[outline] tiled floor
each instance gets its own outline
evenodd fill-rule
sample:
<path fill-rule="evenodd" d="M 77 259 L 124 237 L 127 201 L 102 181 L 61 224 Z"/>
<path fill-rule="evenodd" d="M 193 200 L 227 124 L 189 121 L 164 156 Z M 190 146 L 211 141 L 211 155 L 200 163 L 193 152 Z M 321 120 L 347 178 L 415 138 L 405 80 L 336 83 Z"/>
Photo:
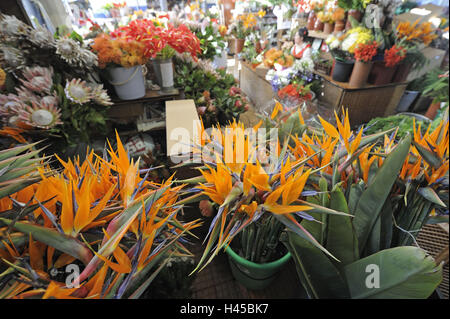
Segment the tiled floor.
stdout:
<path fill-rule="evenodd" d="M 197 274 L 192 286 L 192 299 L 283 299 L 304 298 L 297 275 L 293 261 L 291 260 L 285 265 L 279 275 L 275 280 L 268 288 L 257 291 L 253 291 L 246 288 L 234 279 L 228 262 L 228 258 L 225 253 L 221 253 L 206 267 L 202 271 Z M 195 253 L 198 263 L 203 247 L 199 244 L 193 247 L 191 251 Z"/>

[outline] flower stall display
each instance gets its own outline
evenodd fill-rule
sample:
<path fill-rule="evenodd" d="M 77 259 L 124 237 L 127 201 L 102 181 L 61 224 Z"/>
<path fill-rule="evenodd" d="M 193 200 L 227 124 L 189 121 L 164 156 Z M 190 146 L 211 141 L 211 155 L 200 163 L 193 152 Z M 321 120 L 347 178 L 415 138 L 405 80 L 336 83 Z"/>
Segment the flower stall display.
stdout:
<path fill-rule="evenodd" d="M 377 53 L 378 49 L 378 44 L 375 40 L 371 43 L 360 43 L 355 50 L 354 54 L 355 60 L 355 64 L 351 74 L 349 82 L 349 86 L 357 88 L 363 87 L 366 83 L 372 67 L 372 60 Z"/>
<path fill-rule="evenodd" d="M 255 14 L 251 13 L 245 13 L 237 16 L 231 24 L 229 25 L 227 34 L 233 37 L 234 41 L 234 53 L 237 54 L 241 53 L 243 49 L 246 37 L 252 32 L 257 25 L 257 18 Z"/>
<path fill-rule="evenodd" d="M 176 52 L 181 53 L 188 52 L 195 60 L 201 52 L 200 43 L 198 38 L 192 33 L 186 25 L 182 24 L 176 27 L 170 23 L 166 25 L 158 21 L 154 21 L 145 19 L 131 21 L 127 26 L 120 27 L 110 34 L 114 37 L 119 38 L 123 37 L 141 42 L 144 46 L 144 56 L 152 59 L 153 67 L 159 83 L 158 84 L 162 89 L 162 91 L 167 92 L 172 90 L 174 85 L 173 74 L 173 63 L 172 59 Z"/>
<path fill-rule="evenodd" d="M 337 2 L 338 6 L 346 10 L 348 15 L 345 29 L 349 30 L 353 27 L 352 23 L 352 19 L 355 22 L 360 22 L 363 16 L 365 9 L 366 8 L 369 3 L 370 5 L 371 0 L 338 0 Z"/>
<path fill-rule="evenodd" d="M 317 18 L 320 23 L 319 23 L 317 28 L 314 29 L 317 31 L 322 31 L 326 34 L 329 34 L 333 32 L 334 28 L 334 22 L 332 14 L 331 8 L 324 11 L 322 11 L 318 13 Z"/>
<path fill-rule="evenodd" d="M 392 41 L 396 43 L 397 46 L 400 46 L 406 49 L 406 54 L 404 59 L 399 63 L 395 74 L 391 82 L 404 82 L 406 79 L 410 71 L 419 69 L 425 66 L 427 59 L 421 50 L 424 46 L 428 46 L 437 36 L 435 27 L 434 29 L 429 21 L 419 24 L 419 19 L 413 23 L 409 22 L 402 22 L 398 24 L 395 30 Z"/>
<path fill-rule="evenodd" d="M 307 25 L 307 29 L 310 30 L 315 30 L 315 28 L 317 21 L 317 16 L 323 9 L 325 4 L 325 0 L 311 0 L 309 5 L 311 10 L 308 17 Z"/>
<path fill-rule="evenodd" d="M 345 29 L 345 24 L 346 14 L 344 9 L 339 7 L 335 7 L 332 13 L 332 19 L 334 22 L 334 29 L 333 31 L 336 35 L 336 33 L 341 32 Z"/>
<path fill-rule="evenodd" d="M 216 23 L 213 23 L 212 20 L 206 19 L 201 23 L 188 23 L 189 29 L 196 35 L 200 42 L 201 52 L 198 56 L 198 58 L 203 59 L 214 61 L 216 57 L 217 58 L 221 57 L 226 49 L 227 43 L 225 37 L 227 31 L 225 26 L 220 26 Z M 225 27 L 225 30 L 222 28 Z"/>
<path fill-rule="evenodd" d="M 383 60 L 379 62 L 374 64 L 373 69 L 369 78 L 369 81 L 371 84 L 380 85 L 391 83 L 395 75 L 397 70 L 397 66 L 405 59 L 407 51 L 404 47 L 395 44 L 390 48 L 385 50 Z"/>
<path fill-rule="evenodd" d="M 358 45 L 362 44 L 366 44 L 374 40 L 371 30 L 370 30 L 361 26 L 348 30 L 345 34 L 340 35 L 338 34 L 329 36 L 325 41 L 329 48 L 334 60 L 334 64 L 332 74 L 333 80 L 340 82 L 347 82 L 351 74 L 354 64 L 354 54 Z"/>
<path fill-rule="evenodd" d="M 98 55 L 99 68 L 106 68 L 110 78 L 110 82 L 114 87 L 116 93 L 119 98 L 125 100 L 130 100 L 140 98 L 145 95 L 145 84 L 143 70 L 142 66 L 149 60 L 145 56 L 145 47 L 143 43 L 135 40 L 129 40 L 125 38 L 113 38 L 109 35 L 105 34 L 100 34 L 94 40 L 92 47 L 93 51 Z"/>
<path fill-rule="evenodd" d="M 94 137 L 106 133 L 106 112 L 111 102 L 106 91 L 98 80 L 97 68 L 98 62 L 97 57 L 83 42 L 80 36 L 74 33 L 69 36 L 52 35 L 48 30 L 41 27 L 32 28 L 12 16 L 2 15 L 0 19 L 0 36 L 2 40 L 0 47 L 0 64 L 7 72 L 4 88 L 0 93 L 3 131 L 12 134 L 5 134 L 23 142 L 28 138 L 32 140 L 48 137 L 51 141 L 51 146 L 58 151 L 82 142 L 89 142 Z"/>
<path fill-rule="evenodd" d="M 313 97 L 311 89 L 311 84 L 306 84 L 302 81 L 297 83 L 295 82 L 290 84 L 280 89 L 277 93 L 278 98 L 279 98 L 283 105 L 289 108 L 295 107 L 307 101 L 310 101 Z"/>
<path fill-rule="evenodd" d="M 279 68 L 287 68 L 291 67 L 294 63 L 294 57 L 291 55 L 282 50 L 278 50 L 277 48 L 272 48 L 265 52 L 263 62 L 264 66 L 268 68 L 274 68 L 277 64 Z"/>
<path fill-rule="evenodd" d="M 105 299 L 138 298 L 145 293 L 151 281 L 169 261 L 169 257 L 193 255 L 181 244 L 189 232 L 199 225 L 199 221 L 180 222 L 177 215 L 182 206 L 178 199 L 182 186 L 174 186 L 171 178 L 162 183 L 153 183 L 140 176 L 138 163 L 130 159 L 121 142 L 117 136 L 117 149 L 105 149 L 103 160 L 88 149 L 85 160 L 76 159 L 67 161 L 55 158 L 62 167 L 60 171 L 50 170 L 48 157 L 29 160 L 35 153 L 31 144 L 2 151 L 2 159 L 7 159 L 12 165 L 1 166 L 4 178 L 15 188 L 0 187 L 0 228 L 9 232 L 0 243 L 0 270 L 15 275 L 0 277 L 0 298 L 79 299 Z M 58 275 L 59 270 L 64 273 L 65 266 L 70 264 L 80 271 L 70 280 Z M 27 205 L 30 214 L 21 214 L 22 207 L 18 205 Z M 13 179 L 20 174 L 21 180 Z"/>
<path fill-rule="evenodd" d="M 175 62 L 176 69 L 175 78 L 175 85 L 184 91 L 186 98 L 193 99 L 197 107 L 197 111 L 205 126 L 210 128 L 214 123 L 219 123 L 225 125 L 230 121 L 239 117 L 239 115 L 249 109 L 249 102 L 247 101 L 233 76 L 222 69 L 216 69 L 209 61 L 203 60 L 194 61 L 189 55 L 176 55 Z"/>

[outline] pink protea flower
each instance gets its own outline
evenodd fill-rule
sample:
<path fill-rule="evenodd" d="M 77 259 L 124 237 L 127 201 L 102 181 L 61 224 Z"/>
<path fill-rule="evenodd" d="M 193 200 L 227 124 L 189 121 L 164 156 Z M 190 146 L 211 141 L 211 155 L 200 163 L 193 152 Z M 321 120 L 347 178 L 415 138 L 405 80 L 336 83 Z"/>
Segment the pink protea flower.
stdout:
<path fill-rule="evenodd" d="M 20 100 L 25 103 L 29 103 L 34 102 L 39 103 L 37 102 L 41 99 L 40 98 L 27 88 L 23 86 L 19 87 L 16 87 L 16 89 L 17 95 Z"/>
<path fill-rule="evenodd" d="M 5 95 L 0 94 L 0 118 L 3 123 L 7 125 L 12 127 L 16 126 L 18 118 L 18 112 L 24 105 L 22 99 L 16 95 L 12 94 Z"/>
<path fill-rule="evenodd" d="M 83 81 L 80 79 L 72 79 L 71 81 L 67 81 L 66 84 L 64 91 L 65 91 L 66 97 L 75 103 L 82 104 L 86 103 L 90 101 L 92 97 L 91 92 L 92 94 L 92 89 L 87 85 L 85 81 Z"/>
<path fill-rule="evenodd" d="M 18 112 L 19 120 L 25 124 L 30 126 L 39 128 L 48 129 L 54 127 L 55 125 L 62 124 L 61 119 L 60 121 L 61 112 L 59 108 L 57 108 L 55 104 L 47 104 L 43 102 L 37 103 L 32 102 L 31 105 L 23 105 Z"/>
<path fill-rule="evenodd" d="M 26 67 L 23 72 L 23 76 L 25 80 L 21 79 L 21 81 L 25 87 L 32 91 L 40 93 L 41 92 L 45 92 L 49 93 L 51 88 L 53 84 L 52 78 L 53 74 L 53 67 L 46 68 L 38 66 L 34 67 Z"/>

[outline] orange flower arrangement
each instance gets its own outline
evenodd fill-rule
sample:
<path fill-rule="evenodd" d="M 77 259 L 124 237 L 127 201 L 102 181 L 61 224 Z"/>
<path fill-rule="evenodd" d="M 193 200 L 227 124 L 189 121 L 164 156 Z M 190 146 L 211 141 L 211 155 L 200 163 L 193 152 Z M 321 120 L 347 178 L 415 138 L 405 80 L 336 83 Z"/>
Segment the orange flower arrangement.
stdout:
<path fill-rule="evenodd" d="M 411 42 L 422 42 L 426 45 L 429 45 L 433 39 L 437 38 L 436 30 L 432 26 L 431 22 L 425 22 L 419 25 L 419 19 L 412 23 L 408 21 L 399 23 L 396 29 L 397 31 L 397 37 L 400 39 L 404 39 Z"/>
<path fill-rule="evenodd" d="M 111 63 L 119 65 L 123 67 L 133 67 L 133 66 L 145 64 L 147 60 L 145 57 L 145 46 L 143 43 L 133 40 L 122 38 L 113 39 L 108 34 L 100 34 L 95 39 L 92 48 L 97 55 L 100 68 L 104 68 Z"/>
<path fill-rule="evenodd" d="M 276 64 L 278 64 L 284 67 L 289 67 L 293 65 L 294 61 L 294 60 L 293 56 L 286 54 L 281 50 L 279 50 L 275 48 L 272 48 L 266 52 L 264 56 L 264 60 L 263 62 L 266 67 L 271 68 Z"/>
<path fill-rule="evenodd" d="M 345 19 L 345 10 L 342 8 L 338 7 L 333 11 L 332 16 L 332 20 L 335 21 L 340 21 Z"/>

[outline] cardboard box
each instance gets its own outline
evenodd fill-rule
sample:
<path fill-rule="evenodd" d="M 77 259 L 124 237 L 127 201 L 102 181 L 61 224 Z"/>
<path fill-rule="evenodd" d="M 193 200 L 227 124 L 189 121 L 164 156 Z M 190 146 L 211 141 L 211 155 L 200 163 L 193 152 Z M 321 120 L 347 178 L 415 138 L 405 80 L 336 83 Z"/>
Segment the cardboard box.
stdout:
<path fill-rule="evenodd" d="M 178 156 L 180 153 L 187 154 L 191 153 L 191 145 L 194 137 L 197 133 L 198 125 L 200 125 L 200 120 L 193 99 L 183 100 L 166 101 L 166 126 L 167 156 L 172 159 Z M 175 164 L 177 162 L 172 160 Z"/>

